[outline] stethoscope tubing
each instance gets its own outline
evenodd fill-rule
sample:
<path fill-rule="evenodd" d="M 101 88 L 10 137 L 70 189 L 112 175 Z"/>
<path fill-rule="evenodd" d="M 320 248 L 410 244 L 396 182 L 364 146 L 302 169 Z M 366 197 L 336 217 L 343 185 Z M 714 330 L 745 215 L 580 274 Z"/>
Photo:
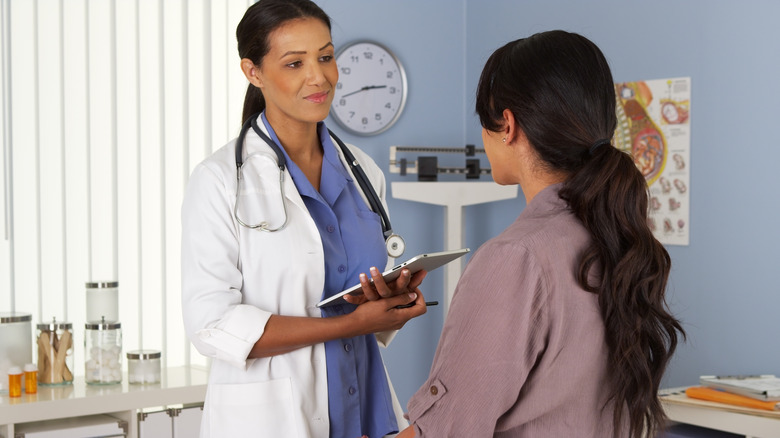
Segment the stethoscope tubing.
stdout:
<path fill-rule="evenodd" d="M 288 217 L 286 204 L 284 200 L 284 173 L 286 166 L 286 159 L 280 147 L 267 135 L 261 130 L 257 123 L 259 113 L 248 118 L 242 127 L 236 142 L 235 153 L 235 159 L 237 171 L 237 195 L 240 188 L 240 181 L 242 177 L 243 157 L 243 148 L 247 132 L 250 128 L 273 149 L 277 157 L 277 163 L 280 173 L 280 184 L 285 216 L 285 221 L 280 227 L 270 228 L 268 223 L 264 221 L 257 224 L 248 224 L 242 221 L 237 214 L 238 199 L 234 207 L 234 215 L 239 224 L 248 228 L 271 232 L 281 230 L 286 226 Z M 386 211 L 382 205 L 380 199 L 359 163 L 343 141 L 331 131 L 327 131 L 336 142 L 350 166 L 352 173 L 367 199 L 372 210 L 380 216 L 382 222 L 383 234 L 386 239 L 393 235 L 392 228 Z"/>

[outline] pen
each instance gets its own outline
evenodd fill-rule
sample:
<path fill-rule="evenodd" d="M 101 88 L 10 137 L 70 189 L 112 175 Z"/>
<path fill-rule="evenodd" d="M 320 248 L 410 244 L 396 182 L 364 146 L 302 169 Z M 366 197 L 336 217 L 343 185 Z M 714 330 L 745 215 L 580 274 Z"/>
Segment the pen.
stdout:
<path fill-rule="evenodd" d="M 403 305 L 395 306 L 396 309 L 400 309 L 412 307 L 412 306 L 416 304 L 414 302 L 407 304 Z M 426 301 L 425 304 L 427 306 L 434 306 L 439 304 L 438 301 Z"/>

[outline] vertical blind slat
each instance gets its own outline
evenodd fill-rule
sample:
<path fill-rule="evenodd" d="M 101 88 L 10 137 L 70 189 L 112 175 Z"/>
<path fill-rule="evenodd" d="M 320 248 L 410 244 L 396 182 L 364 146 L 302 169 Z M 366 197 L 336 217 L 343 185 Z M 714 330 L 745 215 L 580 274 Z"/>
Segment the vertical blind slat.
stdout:
<path fill-rule="evenodd" d="M 32 44 L 33 48 L 33 78 L 34 82 L 33 93 L 34 117 L 33 122 L 34 126 L 32 142 L 32 147 L 34 151 L 34 159 L 35 173 L 33 178 L 35 206 L 35 232 L 38 237 L 36 241 L 37 247 L 36 246 L 37 296 L 38 300 L 37 305 L 39 315 L 42 315 L 43 304 L 42 289 L 43 276 L 42 273 L 42 243 L 43 237 L 41 231 L 41 172 L 40 155 L 41 151 L 40 138 L 40 131 L 41 127 L 40 118 L 40 76 L 38 24 L 41 18 L 38 13 L 38 6 L 39 0 L 32 0 L 33 14 Z"/>
<path fill-rule="evenodd" d="M 52 35 L 61 34 L 61 16 L 59 0 L 36 0 L 37 5 L 35 38 L 36 52 L 35 78 L 36 82 L 36 131 L 38 209 L 36 220 L 40 237 L 38 254 L 39 270 L 39 311 L 43 319 L 50 321 L 53 316 L 64 321 L 65 302 L 63 277 L 64 267 L 62 255 L 64 244 L 63 228 L 65 221 L 60 220 L 64 204 L 62 187 L 63 175 L 63 112 L 57 110 L 62 107 L 62 81 L 63 59 L 61 55 L 61 44 L 51 44 Z M 52 76 L 53 71 L 59 72 Z"/>
<path fill-rule="evenodd" d="M 64 221 L 68 244 L 66 248 L 67 283 L 64 288 L 68 292 L 67 307 L 67 315 L 62 316 L 74 326 L 75 345 L 83 345 L 83 326 L 86 316 L 85 282 L 91 277 L 91 243 L 88 224 L 91 220 L 89 189 L 89 130 L 88 45 L 87 4 L 85 0 L 63 0 L 62 14 L 63 18 L 63 59 L 61 75 L 64 83 L 63 92 L 63 111 L 62 116 L 64 133 L 63 142 L 65 153 L 63 157 L 65 185 L 67 189 L 67 197 L 64 206 L 66 221 Z M 83 364 L 84 348 L 74 348 L 74 364 Z M 83 366 L 76 366 L 75 374 L 83 374 Z"/>
<path fill-rule="evenodd" d="M 92 176 L 91 172 L 92 166 L 92 146 L 91 142 L 92 118 L 92 105 L 90 55 L 90 43 L 92 35 L 90 31 L 90 0 L 85 0 L 85 29 L 86 35 L 85 42 L 85 69 L 84 74 L 86 78 L 86 115 L 85 122 L 87 130 L 87 137 L 85 141 L 86 149 L 86 192 L 87 208 L 86 233 L 87 257 L 87 281 L 95 281 L 93 259 L 94 259 L 92 227 L 93 223 L 93 211 Z"/>
<path fill-rule="evenodd" d="M 90 231 L 92 236 L 93 268 L 91 281 L 112 281 L 118 279 L 118 273 L 114 271 L 116 265 L 114 261 L 113 232 L 115 221 L 113 175 L 114 148 L 112 142 L 115 136 L 115 126 L 112 119 L 114 91 L 113 67 L 111 65 L 113 9 L 112 2 L 88 0 L 89 18 L 88 26 L 89 34 L 89 82 L 90 98 L 89 102 L 90 114 L 90 166 L 92 203 L 91 207 L 92 221 Z"/>
<path fill-rule="evenodd" d="M 158 18 L 157 23 L 160 42 L 158 57 L 158 81 L 161 92 L 159 94 L 159 105 L 161 128 L 159 133 L 160 149 L 159 153 L 160 167 L 159 177 L 160 189 L 160 201 L 159 205 L 160 211 L 159 221 L 160 231 L 160 274 L 158 282 L 160 289 L 160 296 L 157 300 L 160 304 L 160 318 L 158 322 L 160 329 L 160 349 L 167 352 L 167 327 L 166 323 L 167 307 L 167 267 L 166 222 L 166 193 L 167 189 L 166 178 L 166 138 L 165 131 L 167 127 L 166 107 L 165 90 L 166 71 L 165 69 L 166 41 L 164 27 L 164 8 L 162 0 L 158 0 Z"/>
<path fill-rule="evenodd" d="M 59 137 L 60 135 L 60 192 L 61 202 L 60 209 L 61 225 L 60 229 L 61 235 L 61 248 L 60 255 L 62 262 L 61 284 L 62 286 L 62 317 L 64 321 L 69 321 L 68 300 L 69 289 L 68 288 L 68 235 L 67 231 L 68 227 L 68 218 L 66 210 L 66 206 L 68 201 L 66 172 L 65 125 L 64 121 L 65 109 L 65 85 L 64 64 L 65 54 L 64 45 L 65 38 L 64 23 L 63 0 L 59 0 L 58 9 L 58 18 L 59 42 L 58 47 L 61 70 L 59 76 L 59 106 L 60 118 L 63 122 L 60 126 Z"/>
<path fill-rule="evenodd" d="M 37 133 L 36 123 L 35 56 L 35 6 L 33 2 L 24 2 L 12 1 L 11 5 L 10 24 L 13 37 L 11 41 L 11 49 L 14 56 L 10 63 L 10 69 L 14 81 L 11 85 L 15 95 L 11 109 L 13 115 L 11 144 L 13 148 L 13 160 L 12 165 L 17 171 L 13 173 L 13 198 L 14 248 L 13 257 L 17 274 L 15 278 L 14 291 L 14 310 L 24 312 L 38 314 L 40 300 L 38 294 L 38 258 L 37 251 L 40 237 L 36 228 L 37 207 L 36 190 L 36 155 L 35 144 Z"/>
<path fill-rule="evenodd" d="M 207 13 L 203 17 L 203 27 L 204 73 L 204 119 L 211 121 L 213 104 L 213 82 L 212 71 L 213 61 L 212 46 L 211 42 L 213 37 L 212 32 L 210 16 L 213 8 L 211 0 L 206 0 L 204 3 Z M 208 156 L 213 150 L 213 129 L 211 124 L 203 124 L 204 133 L 203 131 L 204 145 L 203 156 Z"/>
<path fill-rule="evenodd" d="M 186 338 L 181 329 L 183 325 L 181 313 L 181 282 L 179 252 L 181 237 L 179 232 L 171 232 L 171 230 L 179 230 L 181 202 L 184 185 L 186 168 L 184 159 L 187 128 L 185 122 L 187 113 L 181 103 L 186 99 L 186 86 L 181 84 L 186 80 L 187 72 L 184 66 L 186 15 L 186 2 L 182 0 L 162 1 L 163 44 L 164 88 L 164 108 L 165 126 L 163 169 L 165 177 L 164 183 L 163 228 L 165 258 L 163 280 L 163 327 L 167 335 L 163 340 L 162 348 L 167 351 L 169 357 L 185 357 Z M 167 358 L 163 358 L 163 365 L 167 364 Z"/>
<path fill-rule="evenodd" d="M 109 4 L 110 35 L 108 59 L 109 57 L 110 79 L 109 84 L 111 92 L 110 120 L 112 128 L 110 137 L 111 153 L 110 161 L 111 167 L 111 219 L 112 263 L 111 272 L 113 273 L 112 280 L 118 280 L 119 269 L 118 264 L 118 254 L 119 252 L 118 241 L 118 161 L 117 156 L 118 140 L 117 96 L 118 92 L 117 75 L 118 66 L 116 25 L 117 21 L 116 10 L 116 0 L 111 0 Z"/>
<path fill-rule="evenodd" d="M 143 203 L 142 230 L 141 239 L 143 243 L 143 276 L 139 295 L 142 305 L 139 309 L 144 324 L 139 325 L 140 330 L 138 342 L 138 347 L 160 349 L 163 317 L 160 299 L 162 292 L 160 288 L 163 264 L 161 246 L 163 239 L 160 223 L 160 213 L 161 200 L 164 196 L 159 176 L 162 171 L 161 150 L 165 148 L 162 143 L 164 124 L 164 115 L 161 111 L 161 97 L 164 91 L 159 74 L 163 42 L 159 27 L 160 13 L 159 3 L 142 1 L 139 5 L 138 19 L 139 18 L 140 75 L 141 83 L 140 92 L 142 112 L 140 121 L 142 142 L 140 143 L 143 171 L 141 186 Z"/>
<path fill-rule="evenodd" d="M 3 162 L 4 174 L 3 186 L 5 238 L 2 245 L 5 250 L 0 259 L 2 263 L 2 272 L 7 273 L 3 277 L 7 281 L 2 287 L 9 292 L 7 297 L 0 301 L 0 306 L 7 305 L 10 311 L 15 311 L 15 269 L 14 250 L 13 185 L 13 174 L 12 119 L 12 106 L 13 94 L 11 85 L 12 77 L 10 62 L 12 53 L 11 48 L 10 0 L 3 0 L 1 5 L 2 11 L 3 37 L 2 46 L 2 63 L 3 115 L 2 119 L 3 137 Z"/>
<path fill-rule="evenodd" d="M 190 114 L 188 110 L 190 106 L 189 95 L 190 79 L 189 68 L 185 68 L 189 65 L 189 52 L 190 48 L 189 43 L 189 12 L 188 1 L 184 0 L 182 3 L 181 53 L 182 73 L 181 87 L 182 93 L 181 103 L 182 125 L 182 142 L 181 159 L 182 187 L 185 186 L 189 178 L 190 160 Z M 192 362 L 191 357 L 192 351 L 190 343 L 186 341 L 185 335 L 184 349 L 183 353 L 185 366 L 190 366 Z M 178 285 L 180 286 L 181 276 L 176 276 Z M 180 321 L 181 316 L 179 311 L 177 312 Z M 174 216 L 178 219 L 179 215 Z"/>

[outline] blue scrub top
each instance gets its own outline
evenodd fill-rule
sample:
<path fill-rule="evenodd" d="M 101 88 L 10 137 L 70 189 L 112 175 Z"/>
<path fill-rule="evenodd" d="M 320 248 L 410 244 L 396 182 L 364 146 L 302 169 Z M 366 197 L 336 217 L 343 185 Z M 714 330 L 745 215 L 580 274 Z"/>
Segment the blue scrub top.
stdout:
<path fill-rule="evenodd" d="M 312 185 L 297 165 L 289 158 L 263 113 L 262 120 L 272 139 L 283 151 L 291 177 L 319 231 L 323 245 L 325 265 L 325 283 L 322 298 L 326 298 L 359 282 L 359 274 L 374 266 L 382 270 L 388 261 L 380 218 L 363 200 L 350 172 L 345 168 L 332 141 L 324 122 L 318 123 L 318 133 L 324 151 L 319 193 Z M 330 437 L 334 438 L 367 436 L 377 438 L 398 431 L 386 374 L 375 336 L 371 334 L 352 338 L 333 340 L 325 343 L 328 385 Z M 321 309 L 323 318 L 352 312 L 357 307 L 347 303 Z"/>

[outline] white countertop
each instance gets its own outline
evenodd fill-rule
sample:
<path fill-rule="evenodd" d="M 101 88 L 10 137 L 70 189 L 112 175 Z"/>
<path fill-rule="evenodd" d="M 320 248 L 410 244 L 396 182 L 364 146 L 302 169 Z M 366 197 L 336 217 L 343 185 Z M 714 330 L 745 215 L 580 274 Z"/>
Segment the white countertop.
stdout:
<path fill-rule="evenodd" d="M 71 385 L 59 386 L 38 386 L 37 394 L 28 394 L 23 392 L 21 397 L 10 398 L 7 393 L 0 396 L 0 425 L 15 423 L 21 423 L 71 417 L 89 415 L 99 412 L 115 412 L 161 406 L 189 404 L 202 402 L 205 398 L 208 375 L 206 368 L 194 366 L 190 367 L 174 367 L 163 370 L 161 374 L 161 384 L 129 384 L 125 373 L 122 383 L 110 385 L 87 385 L 83 376 L 77 376 Z"/>

